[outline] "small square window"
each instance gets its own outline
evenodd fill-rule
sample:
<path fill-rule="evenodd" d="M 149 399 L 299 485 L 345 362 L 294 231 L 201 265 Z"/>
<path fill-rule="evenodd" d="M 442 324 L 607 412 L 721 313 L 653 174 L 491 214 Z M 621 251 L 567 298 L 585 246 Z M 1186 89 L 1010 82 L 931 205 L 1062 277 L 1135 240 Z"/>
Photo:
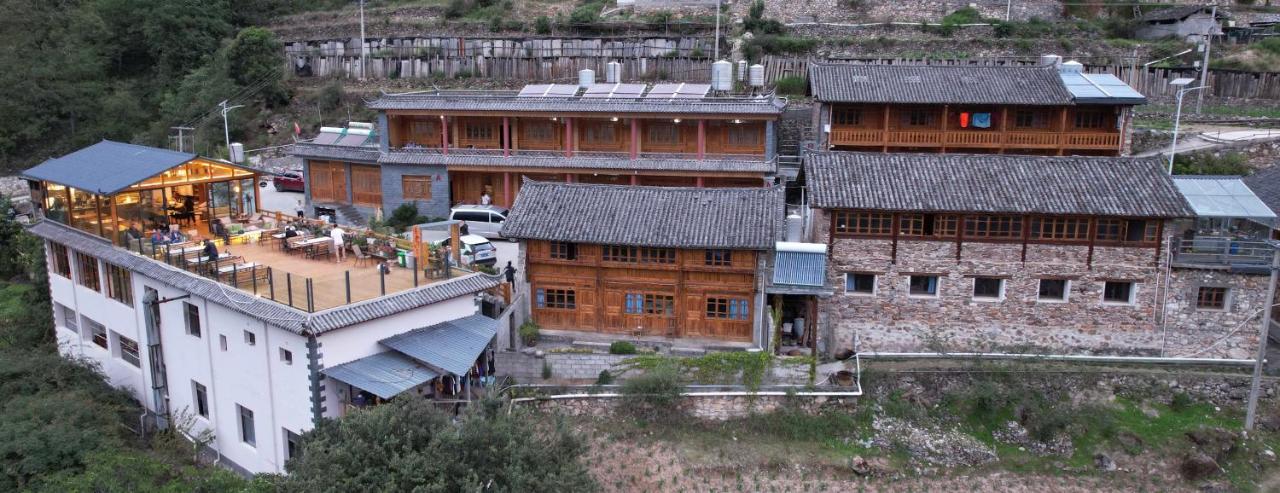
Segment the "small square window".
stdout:
<path fill-rule="evenodd" d="M 94 344 L 104 349 L 109 349 L 108 334 L 106 327 L 94 320 L 82 316 L 82 321 L 91 340 Z"/>
<path fill-rule="evenodd" d="M 193 304 L 184 302 L 184 316 L 186 328 L 188 334 L 197 337 L 201 337 L 201 321 L 198 306 Z"/>
<path fill-rule="evenodd" d="M 913 296 L 930 297 L 934 297 L 938 295 L 938 276 L 934 275 L 912 275 L 909 279 L 909 295 Z"/>
<path fill-rule="evenodd" d="M 1113 304 L 1129 304 L 1133 303 L 1135 287 L 1133 282 L 1123 281 L 1107 281 L 1104 286 L 1103 297 L 1103 302 Z"/>
<path fill-rule="evenodd" d="M 1067 301 L 1068 287 L 1068 281 L 1064 279 L 1041 279 L 1039 284 L 1038 295 L 1038 300 L 1045 302 L 1063 302 Z"/>
<path fill-rule="evenodd" d="M 227 351 L 228 349 L 228 344 L 227 337 L 224 335 L 219 335 L 219 339 L 220 347 L 221 351 Z"/>
<path fill-rule="evenodd" d="M 980 300 L 999 300 L 1003 298 L 1004 284 L 1004 280 L 999 278 L 981 277 L 975 277 L 973 280 L 973 298 Z"/>
<path fill-rule="evenodd" d="M 193 390 L 193 397 L 195 409 L 198 415 L 207 418 L 209 417 L 209 410 L 207 394 L 207 390 L 205 386 L 192 380 Z"/>
<path fill-rule="evenodd" d="M 846 273 L 845 282 L 846 292 L 851 294 L 870 295 L 875 294 L 876 286 L 876 275 L 868 273 Z"/>
<path fill-rule="evenodd" d="M 256 345 L 256 336 L 253 332 L 246 330 L 244 333 L 244 340 L 246 344 L 252 346 Z"/>
<path fill-rule="evenodd" d="M 1229 289 L 1225 287 L 1215 287 L 1203 286 L 1199 288 L 1197 295 L 1196 308 L 1203 310 L 1225 310 L 1227 304 L 1227 300 Z"/>
<path fill-rule="evenodd" d="M 120 335 L 112 331 L 112 335 L 116 342 L 116 356 L 135 367 L 140 367 L 140 355 L 138 343 L 131 339 Z"/>
<path fill-rule="evenodd" d="M 239 417 L 239 424 L 241 441 L 251 446 L 256 446 L 256 434 L 253 411 L 242 406 L 237 405 Z"/>
<path fill-rule="evenodd" d="M 287 365 L 292 365 L 293 361 L 293 357 L 291 351 L 287 350 L 283 348 L 279 348 L 279 355 L 281 362 Z"/>

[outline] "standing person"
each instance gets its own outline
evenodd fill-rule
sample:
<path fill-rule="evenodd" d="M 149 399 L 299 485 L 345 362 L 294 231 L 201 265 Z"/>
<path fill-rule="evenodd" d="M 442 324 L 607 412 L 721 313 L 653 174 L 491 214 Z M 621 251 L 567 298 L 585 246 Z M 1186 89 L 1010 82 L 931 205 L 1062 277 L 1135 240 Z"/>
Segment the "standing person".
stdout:
<path fill-rule="evenodd" d="M 335 253 L 335 262 L 341 262 L 345 260 L 345 240 L 344 236 L 346 232 L 340 226 L 336 226 L 330 231 L 330 235 L 333 241 L 333 245 Z"/>
<path fill-rule="evenodd" d="M 513 266 L 511 261 L 508 261 L 503 271 L 507 283 L 514 284 L 515 276 L 517 270 Z"/>
<path fill-rule="evenodd" d="M 297 199 L 295 207 L 297 218 L 301 219 L 305 217 L 305 211 L 304 204 L 302 199 Z"/>
<path fill-rule="evenodd" d="M 487 190 L 481 194 L 480 201 L 481 205 L 491 205 L 492 199 L 490 195 Z"/>
<path fill-rule="evenodd" d="M 459 235 L 464 236 L 469 234 L 469 228 L 467 223 L 465 220 L 461 220 L 459 226 Z"/>

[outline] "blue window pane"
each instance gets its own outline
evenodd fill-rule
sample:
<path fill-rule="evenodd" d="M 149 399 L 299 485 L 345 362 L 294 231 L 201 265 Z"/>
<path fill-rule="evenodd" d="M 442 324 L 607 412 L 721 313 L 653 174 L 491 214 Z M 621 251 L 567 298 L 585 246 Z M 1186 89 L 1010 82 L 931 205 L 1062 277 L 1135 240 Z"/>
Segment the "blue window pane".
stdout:
<path fill-rule="evenodd" d="M 541 289 L 536 289 L 536 306 L 541 307 L 545 307 L 545 290 Z"/>

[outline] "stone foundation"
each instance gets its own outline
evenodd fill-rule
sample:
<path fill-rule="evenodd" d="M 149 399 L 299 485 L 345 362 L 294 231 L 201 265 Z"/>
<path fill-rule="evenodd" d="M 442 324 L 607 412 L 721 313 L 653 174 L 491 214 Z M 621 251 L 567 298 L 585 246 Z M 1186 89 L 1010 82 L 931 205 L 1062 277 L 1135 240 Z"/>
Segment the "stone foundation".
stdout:
<path fill-rule="evenodd" d="M 788 407 L 814 413 L 827 408 L 842 408 L 851 410 L 856 403 L 857 397 L 825 396 L 787 396 L 758 395 L 754 396 L 686 396 L 681 399 L 679 406 L 680 410 L 684 415 L 700 419 L 720 421 L 745 417 L 752 414 L 764 414 Z M 621 397 L 581 397 L 563 399 L 530 401 L 533 406 L 542 411 L 552 411 L 571 416 L 581 416 L 604 417 L 614 414 L 624 402 Z"/>

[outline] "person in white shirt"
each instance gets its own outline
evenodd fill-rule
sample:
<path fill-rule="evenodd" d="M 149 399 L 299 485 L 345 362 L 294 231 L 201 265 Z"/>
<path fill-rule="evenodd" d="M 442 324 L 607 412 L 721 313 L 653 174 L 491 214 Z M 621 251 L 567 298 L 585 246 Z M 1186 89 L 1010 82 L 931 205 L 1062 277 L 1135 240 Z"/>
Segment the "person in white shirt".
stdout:
<path fill-rule="evenodd" d="M 483 192 L 480 199 L 481 205 L 490 205 L 492 201 L 491 197 L 487 191 Z"/>
<path fill-rule="evenodd" d="M 340 226 L 336 226 L 331 230 L 330 235 L 333 241 L 333 245 L 335 254 L 335 262 L 341 262 L 345 260 L 345 251 L 344 247 L 345 241 L 344 237 L 345 231 Z"/>

